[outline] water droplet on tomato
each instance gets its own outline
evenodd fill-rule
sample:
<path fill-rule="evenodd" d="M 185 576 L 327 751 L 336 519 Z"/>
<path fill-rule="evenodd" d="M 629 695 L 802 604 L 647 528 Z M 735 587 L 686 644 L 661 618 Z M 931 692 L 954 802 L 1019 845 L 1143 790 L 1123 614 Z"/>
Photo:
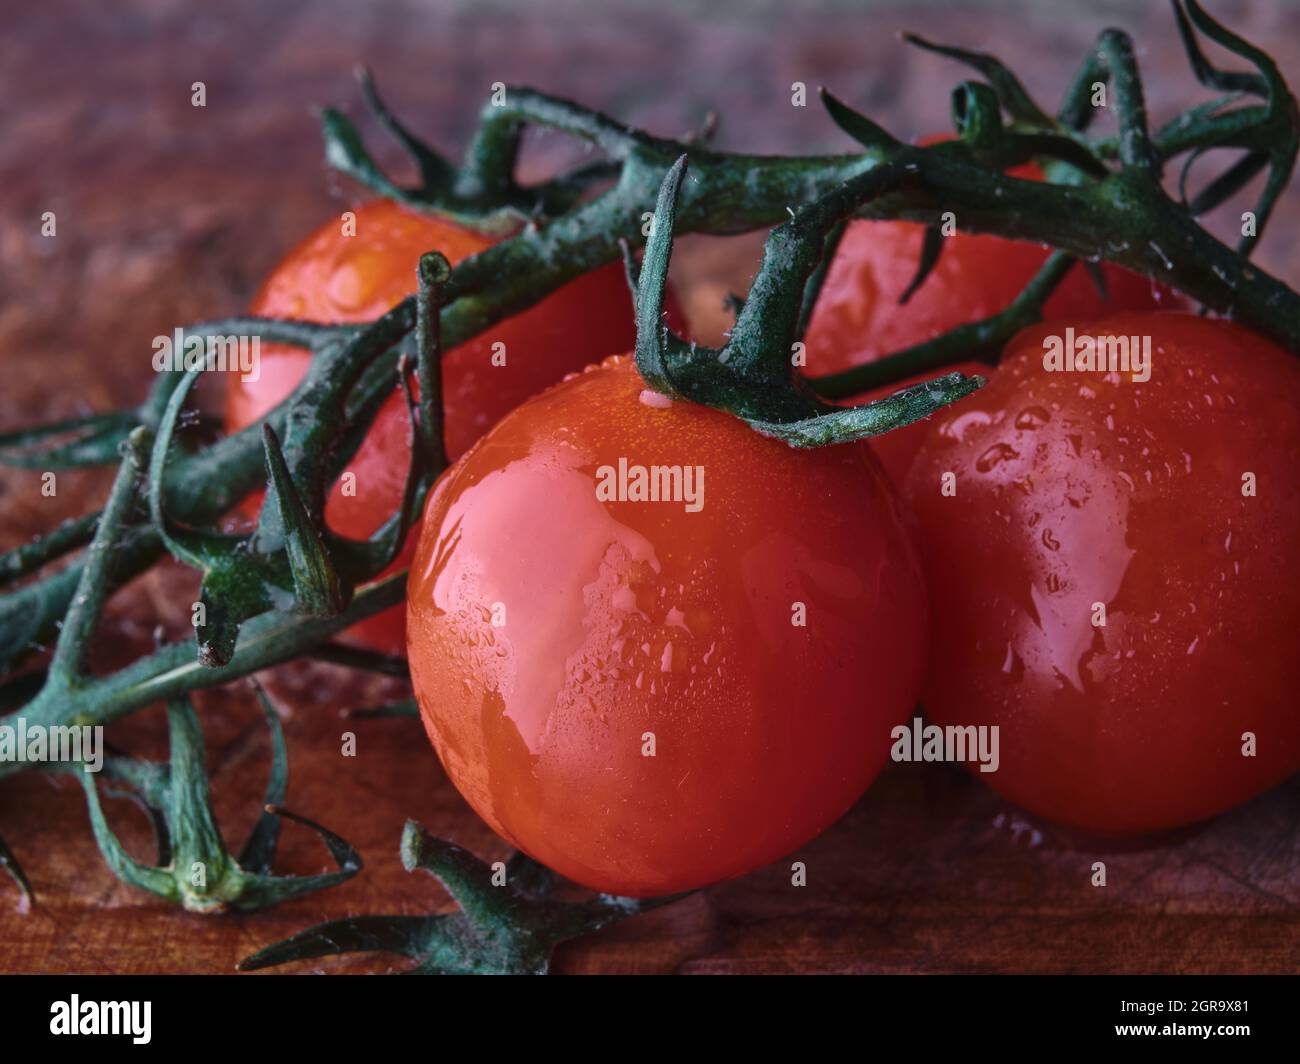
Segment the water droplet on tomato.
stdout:
<path fill-rule="evenodd" d="M 990 424 L 992 419 L 988 413 L 976 410 L 965 413 L 944 422 L 939 429 L 939 437 L 949 443 L 960 443 L 968 431 L 981 428 Z"/>
<path fill-rule="evenodd" d="M 643 389 L 638 396 L 640 402 L 644 405 L 657 409 L 665 409 L 671 407 L 672 403 L 672 399 L 668 396 L 650 389 Z"/>
<path fill-rule="evenodd" d="M 1049 422 L 1051 418 L 1050 413 L 1042 407 L 1036 405 L 1025 408 L 1017 416 L 1014 423 L 1016 429 L 1024 431 L 1032 431 Z"/>
<path fill-rule="evenodd" d="M 997 443 L 990 447 L 981 454 L 976 463 L 976 470 L 981 473 L 987 473 L 1004 461 L 1019 457 L 1018 453 L 1009 445 L 1005 443 Z"/>

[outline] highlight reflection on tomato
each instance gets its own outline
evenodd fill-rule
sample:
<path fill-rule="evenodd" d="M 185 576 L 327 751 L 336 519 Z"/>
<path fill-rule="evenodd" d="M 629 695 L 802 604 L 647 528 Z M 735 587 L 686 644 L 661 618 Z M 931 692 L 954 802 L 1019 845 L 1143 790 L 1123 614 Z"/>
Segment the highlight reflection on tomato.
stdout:
<path fill-rule="evenodd" d="M 912 711 L 926 660 L 925 586 L 891 486 L 868 449 L 852 445 L 801 452 L 760 436 L 729 415 L 647 392 L 633 362 L 621 357 L 589 369 L 511 412 L 446 474 L 429 502 L 408 588 L 409 659 L 425 726 L 451 779 L 480 816 L 508 841 L 563 875 L 595 889 L 640 896 L 666 894 L 736 876 L 787 854 L 825 829 L 859 797 L 888 758 L 891 729 Z M 703 506 L 692 512 L 685 502 L 601 501 L 596 487 L 621 461 L 630 466 L 702 470 Z M 801 603 L 807 626 L 795 625 Z"/>
<path fill-rule="evenodd" d="M 621 265 L 613 264 L 577 278 L 534 306 L 444 354 L 442 373 L 447 447 L 451 458 L 457 457 L 506 412 L 566 374 L 634 344 L 635 332 L 631 301 Z M 329 322 L 361 322 L 375 319 L 413 292 L 419 255 L 436 248 L 454 264 L 491 246 L 492 239 L 443 218 L 415 213 L 383 198 L 355 207 L 355 236 L 344 236 L 340 219 L 327 223 L 291 252 L 267 280 L 249 308 L 252 314 Z M 326 518 L 332 529 L 355 538 L 367 538 L 399 507 L 409 459 L 409 422 L 402 394 L 397 390 L 383 406 L 349 468 L 355 475 L 355 495 L 345 495 L 336 483 L 327 497 Z M 310 355 L 290 345 L 263 344 L 260 380 L 245 383 L 236 375 L 228 376 L 227 431 L 236 431 L 264 415 L 289 394 L 306 373 Z M 351 635 L 378 650 L 401 654 L 405 641 L 401 608 L 395 608 L 352 628 Z M 390 572 L 407 567 L 413 546 L 408 546 Z M 680 328 L 680 313 L 670 298 L 667 311 Z M 259 493 L 244 509 L 254 516 L 262 498 Z M 504 344 L 504 364 L 493 358 L 495 344 Z"/>
<path fill-rule="evenodd" d="M 930 719 L 941 724 L 1000 726 L 1001 767 L 980 779 L 1033 813 L 1098 833 L 1136 833 L 1193 823 L 1254 797 L 1300 769 L 1300 584 L 1294 567 L 1300 520 L 1296 481 L 1300 460 L 1300 364 L 1286 352 L 1237 325 L 1184 314 L 1122 314 L 1076 327 L 1078 334 L 1152 337 L 1151 380 L 1091 372 L 1050 372 L 1043 367 L 1044 338 L 1065 326 L 1043 324 L 1017 336 L 988 387 L 933 421 L 906 483 L 906 495 L 919 520 L 935 615 L 934 665 L 923 700 Z M 956 495 L 941 494 L 941 477 L 955 472 Z"/>

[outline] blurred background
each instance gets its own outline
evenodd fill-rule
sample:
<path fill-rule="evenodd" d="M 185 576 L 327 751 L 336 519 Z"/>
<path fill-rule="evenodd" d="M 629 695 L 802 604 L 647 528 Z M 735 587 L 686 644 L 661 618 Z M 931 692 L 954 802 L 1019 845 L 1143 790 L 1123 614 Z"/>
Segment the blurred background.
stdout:
<path fill-rule="evenodd" d="M 1050 111 L 1101 28 L 1120 24 L 1136 37 L 1153 124 L 1210 95 L 1191 78 L 1168 3 L 1089 0 L 936 2 L 676 0 L 221 0 L 46 0 L 2 5 L 0 36 L 0 430 L 139 402 L 150 380 L 151 339 L 180 324 L 242 311 L 263 276 L 302 237 L 363 193 L 325 170 L 314 108 L 330 103 L 354 116 L 380 160 L 405 179 L 405 161 L 363 112 L 351 69 L 368 64 L 389 104 L 415 132 L 455 157 L 494 81 L 530 85 L 598 107 L 659 134 L 681 135 L 718 113 L 717 146 L 761 152 L 853 151 L 815 101 L 822 84 L 905 139 L 949 129 L 948 94 L 966 68 L 901 43 L 900 30 L 1000 55 Z M 1140 970 L 1145 967 L 1295 970 L 1295 856 L 1275 843 L 1294 834 L 1295 789 L 1224 818 L 1190 843 L 1123 856 L 1125 880 L 1100 912 L 1077 900 L 1068 842 L 1014 826 L 992 795 L 958 773 L 888 775 L 841 824 L 813 845 L 831 884 L 808 913 L 793 911 L 778 868 L 723 886 L 565 953 L 562 970 Z M 229 970 L 235 958 L 321 918 L 359 911 L 426 911 L 438 895 L 430 881 L 405 876 L 395 858 L 402 818 L 416 815 L 433 831 L 485 852 L 500 844 L 468 814 L 430 755 L 412 760 L 406 721 L 368 733 L 379 759 L 359 759 L 347 789 L 312 762 L 337 764 L 338 694 L 325 706 L 312 674 L 288 669 L 280 682 L 296 779 L 289 804 L 328 824 L 362 848 L 368 871 L 342 889 L 268 913 L 218 922 L 181 915 L 114 883 L 90 841 L 79 790 L 28 777 L 0 785 L 0 826 L 33 877 L 44 906 L 18 918 L 0 881 L 0 968 L 8 970 Z M 700 339 L 717 341 L 726 291 L 744 291 L 758 263 L 762 233 L 723 241 L 685 238 L 673 260 L 674 277 Z M 266 737 L 244 695 L 212 695 L 203 707 L 222 823 L 251 823 L 247 779 L 263 779 Z M 1283 0 L 1207 0 L 1212 14 L 1271 52 L 1292 84 L 1300 80 L 1300 6 Z M 0 551 L 51 527 L 57 515 L 35 489 L 36 471 L 0 471 Z M 157 615 L 183 629 L 183 607 L 151 575 L 121 597 L 113 622 L 123 648 L 147 636 Z M 1300 196 L 1289 191 L 1255 257 L 1266 268 L 1296 283 Z M 539 176 L 572 157 L 574 145 L 555 134 L 531 140 L 524 169 Z M 73 473 L 59 492 L 68 514 L 83 512 L 108 482 L 98 473 Z M 315 870 L 322 855 L 291 831 L 286 860 Z M 161 732 L 145 713 L 126 730 L 147 747 Z M 1245 202 L 1220 209 L 1212 227 L 1231 234 Z M 58 239 L 40 237 L 42 212 L 57 213 Z M 793 81 L 808 84 L 809 106 L 791 107 Z M 207 107 L 191 106 L 192 82 L 207 84 Z M 238 769 L 245 784 L 223 790 L 224 773 Z M 1050 922 L 1034 917 L 1045 897 L 1056 907 Z M 128 839 L 143 857 L 143 824 Z"/>

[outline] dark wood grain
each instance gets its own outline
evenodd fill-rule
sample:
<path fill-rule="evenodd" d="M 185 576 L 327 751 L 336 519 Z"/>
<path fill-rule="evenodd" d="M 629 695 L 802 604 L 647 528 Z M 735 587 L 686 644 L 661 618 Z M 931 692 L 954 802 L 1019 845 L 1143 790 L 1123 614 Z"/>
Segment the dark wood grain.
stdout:
<path fill-rule="evenodd" d="M 449 150 L 463 144 L 491 81 L 528 83 L 599 106 L 660 132 L 681 133 L 718 109 L 721 146 L 780 151 L 848 147 L 817 108 L 791 108 L 789 83 L 827 84 L 905 137 L 944 127 L 948 87 L 963 74 L 944 60 L 905 49 L 894 37 L 900 27 L 1005 54 L 1046 101 L 1055 98 L 1096 30 L 1115 21 L 1138 33 L 1153 114 L 1163 117 L 1195 97 L 1164 5 L 824 5 L 650 4 L 259 3 L 181 4 L 150 0 L 101 4 L 52 0 L 7 11 L 0 47 L 0 189 L 0 429 L 138 401 L 148 384 L 150 339 L 180 323 L 241 310 L 259 279 L 294 242 L 357 193 L 323 171 L 311 106 L 355 103 L 350 66 L 370 63 L 390 99 L 419 131 Z M 1118 849 L 1029 822 L 958 769 L 895 765 L 840 823 L 792 858 L 808 863 L 808 886 L 791 886 L 788 860 L 560 950 L 559 972 L 826 972 L 1297 971 L 1300 967 L 1300 780 L 1199 829 Z M 394 688 L 325 666 L 292 665 L 265 677 L 285 715 L 292 767 L 288 806 L 324 823 L 361 849 L 366 871 L 343 887 L 263 913 L 212 918 L 178 913 L 114 881 L 94 848 L 79 787 L 34 774 L 0 783 L 0 831 L 30 872 L 40 903 L 22 915 L 0 881 L 0 970 L 11 972 L 229 972 L 238 958 L 319 920 L 364 912 L 422 913 L 449 903 L 431 879 L 402 871 L 396 849 L 405 817 L 490 857 L 506 851 L 449 786 L 414 720 L 344 721 L 340 711 L 394 694 Z M 253 824 L 268 763 L 267 735 L 247 690 L 239 685 L 200 697 L 219 818 L 234 846 Z M 725 324 L 721 296 L 748 286 L 762 236 L 682 241 L 673 268 L 701 338 L 716 338 Z M 147 646 L 156 620 L 182 633 L 193 577 L 172 567 L 145 576 L 116 598 L 100 644 L 105 666 Z M 0 549 L 12 547 L 103 496 L 104 474 L 66 474 L 55 500 L 40 497 L 38 473 L 0 471 Z M 1300 74 L 1300 14 L 1282 3 L 1214 4 L 1231 25 L 1271 48 L 1288 74 Z M 1300 274 L 1294 242 L 1300 199 L 1287 196 L 1258 260 L 1292 281 Z M 156 757 L 166 750 L 162 712 L 151 709 L 111 730 L 115 743 Z M 286 828 L 281 867 L 307 873 L 328 867 L 327 854 L 305 828 Z M 127 802 L 109 801 L 110 815 L 137 857 L 148 857 L 147 825 Z M 533 144 L 527 165 L 540 173 L 571 152 L 553 136 Z M 326 970 L 381 971 L 401 960 L 373 957 L 322 964 Z M 58 212 L 58 239 L 39 237 L 41 211 Z M 190 84 L 207 82 L 208 108 L 190 107 Z M 340 756 L 342 731 L 358 733 L 358 757 Z M 1089 885 L 1095 860 L 1107 862 L 1108 887 Z"/>

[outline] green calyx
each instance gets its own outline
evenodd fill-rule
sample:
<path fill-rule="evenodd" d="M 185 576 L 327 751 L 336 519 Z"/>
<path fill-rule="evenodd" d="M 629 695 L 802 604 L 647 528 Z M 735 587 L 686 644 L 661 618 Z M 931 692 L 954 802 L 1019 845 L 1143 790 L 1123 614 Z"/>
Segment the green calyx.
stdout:
<path fill-rule="evenodd" d="M 689 343 L 674 335 L 662 317 L 663 299 L 671 253 L 671 237 L 680 189 L 687 172 L 687 157 L 683 154 L 668 171 L 661 186 L 639 276 L 626 244 L 624 250 L 629 279 L 634 281 L 637 321 L 636 361 L 641 374 L 653 389 L 732 413 L 760 433 L 803 449 L 853 441 L 903 427 L 976 390 L 984 380 L 954 373 L 856 408 L 838 408 L 822 400 L 797 373 L 802 324 L 808 320 L 809 284 L 824 256 L 828 241 L 853 211 L 897 186 L 907 171 L 905 161 L 878 166 L 848 181 L 798 211 L 771 234 L 758 275 L 740 309 L 728 343 L 720 350 Z"/>
<path fill-rule="evenodd" d="M 263 812 L 237 859 L 226 848 L 210 808 L 202 735 L 196 714 L 187 698 L 172 698 L 167 707 L 172 752 L 167 766 L 114 755 L 105 761 L 106 777 L 132 788 L 123 794 L 137 802 L 152 820 L 158 851 L 158 864 L 152 867 L 135 861 L 124 849 L 105 820 L 94 776 L 77 764 L 65 768 L 83 783 L 96 842 L 109 866 L 122 881 L 198 913 L 259 909 L 339 884 L 361 870 L 361 858 L 348 843 L 318 825 L 281 809 L 287 785 L 287 753 L 278 715 L 260 689 L 256 688 L 272 737 L 272 770 L 267 786 Z M 320 835 L 339 867 L 337 872 L 311 876 L 276 876 L 271 874 L 282 816 L 310 826 Z"/>
<path fill-rule="evenodd" d="M 560 882 L 553 872 L 517 851 L 509 860 L 490 865 L 457 845 L 432 837 L 416 822 L 408 819 L 401 840 L 401 858 L 406 871 L 422 870 L 434 876 L 459 905 L 457 913 L 423 916 L 358 916 L 321 924 L 264 949 L 240 962 L 240 970 L 254 970 L 296 961 L 361 952 L 381 952 L 402 955 L 417 963 L 404 974 L 471 974 L 542 975 L 548 972 L 553 950 L 559 943 L 595 932 L 619 920 L 674 902 L 685 894 L 653 899 L 639 899 L 600 894 L 578 903 L 555 897 Z"/>

